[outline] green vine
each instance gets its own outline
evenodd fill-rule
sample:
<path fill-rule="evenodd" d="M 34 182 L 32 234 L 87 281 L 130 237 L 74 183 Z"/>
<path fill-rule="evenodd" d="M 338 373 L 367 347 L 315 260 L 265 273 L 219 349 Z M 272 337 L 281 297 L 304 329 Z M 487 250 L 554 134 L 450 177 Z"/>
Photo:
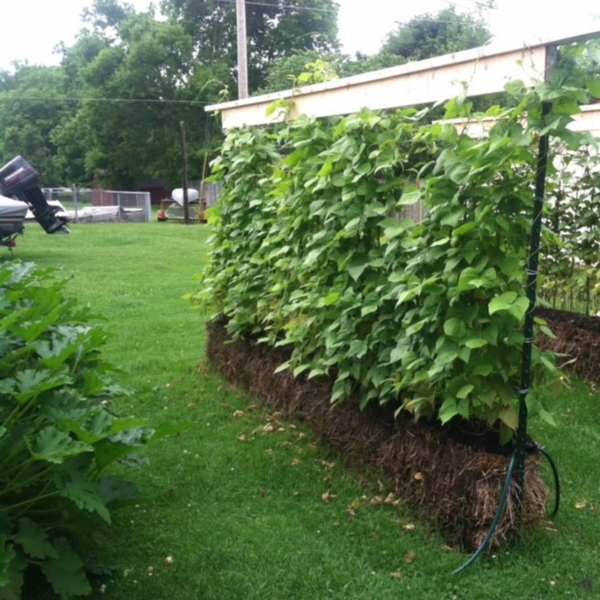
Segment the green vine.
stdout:
<path fill-rule="evenodd" d="M 538 137 L 547 132 L 576 149 L 586 140 L 566 128 L 589 90 L 559 81 L 528 90 L 518 81 L 507 86 L 514 108 L 492 107 L 483 114 L 471 115 L 472 105 L 460 97 L 446 103 L 446 118 L 496 119 L 486 139 L 472 139 L 453 123 L 429 122 L 428 111 L 403 110 L 392 113 L 364 111 L 347 117 L 318 120 L 303 118 L 275 130 L 237 130 L 230 133 L 212 173 L 224 184 L 211 261 L 202 278 L 202 289 L 196 296 L 235 335 L 252 334 L 271 345 L 293 345 L 293 355 L 286 365 L 297 376 L 333 375 L 335 382 L 331 401 L 341 401 L 357 391 L 363 407 L 371 400 L 445 423 L 456 417 L 477 420 L 499 428 L 502 440 L 508 440 L 516 428 L 524 317 L 529 306 L 524 287 L 531 222 L 535 157 Z M 533 349 L 533 375 L 536 386 L 557 373 L 552 356 Z M 530 408 L 551 422 L 553 417 L 530 394 Z M 542 115 L 542 102 L 552 103 L 548 116 Z"/>

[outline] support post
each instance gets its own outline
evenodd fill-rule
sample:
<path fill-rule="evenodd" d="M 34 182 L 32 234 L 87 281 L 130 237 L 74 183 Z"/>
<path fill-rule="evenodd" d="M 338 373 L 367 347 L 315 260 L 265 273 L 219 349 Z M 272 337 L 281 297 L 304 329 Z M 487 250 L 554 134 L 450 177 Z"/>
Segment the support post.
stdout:
<path fill-rule="evenodd" d="M 185 121 L 180 122 L 181 143 L 182 153 L 183 189 L 184 211 L 184 222 L 187 226 L 190 222 L 188 192 L 188 179 L 187 156 L 187 149 L 185 127 Z"/>
<path fill-rule="evenodd" d="M 246 11 L 245 0 L 236 0 L 236 13 L 237 35 L 237 57 L 238 61 L 237 65 L 238 75 L 238 99 L 243 99 L 248 98 L 248 78 L 247 55 L 246 15 Z"/>

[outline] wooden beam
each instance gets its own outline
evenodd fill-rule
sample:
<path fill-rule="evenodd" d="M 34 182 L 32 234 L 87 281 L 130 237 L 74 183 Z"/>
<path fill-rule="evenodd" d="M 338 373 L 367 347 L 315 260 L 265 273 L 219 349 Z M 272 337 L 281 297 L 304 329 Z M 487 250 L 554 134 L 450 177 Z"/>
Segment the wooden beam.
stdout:
<path fill-rule="evenodd" d="M 572 115 L 573 121 L 568 125 L 568 129 L 578 132 L 589 132 L 595 137 L 600 138 L 600 104 L 580 106 L 581 113 Z M 499 120 L 492 117 L 487 118 L 470 120 L 464 119 L 448 119 L 438 122 L 446 124 L 453 124 L 468 136 L 476 138 L 482 138 L 487 136 L 488 132 Z"/>
<path fill-rule="evenodd" d="M 385 109 L 431 103 L 446 100 L 459 94 L 468 86 L 469 96 L 475 96 L 503 91 L 505 84 L 512 80 L 520 80 L 530 87 L 544 78 L 549 48 L 580 41 L 600 36 L 597 26 L 595 30 L 582 32 L 566 37 L 540 41 L 526 47 L 491 45 L 333 81 L 251 98 L 208 106 L 205 110 L 209 112 L 220 111 L 224 128 L 258 125 L 296 118 L 301 115 L 320 117 L 354 113 L 365 107 L 372 109 Z M 268 117 L 266 112 L 273 102 L 281 99 L 290 100 L 290 108 L 288 112 L 278 111 Z"/>

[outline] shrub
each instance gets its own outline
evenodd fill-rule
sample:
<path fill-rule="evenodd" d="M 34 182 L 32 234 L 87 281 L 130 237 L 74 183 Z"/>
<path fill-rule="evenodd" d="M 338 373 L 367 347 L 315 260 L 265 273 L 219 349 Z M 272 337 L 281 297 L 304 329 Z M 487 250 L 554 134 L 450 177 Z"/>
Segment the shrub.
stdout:
<path fill-rule="evenodd" d="M 118 477 L 106 475 L 107 467 L 123 457 L 135 458 L 131 453 L 157 433 L 139 419 L 115 417 L 109 410 L 110 398 L 124 391 L 109 380 L 110 366 L 101 359 L 100 351 L 107 337 L 99 327 L 89 325 L 90 313 L 77 308 L 76 302 L 63 294 L 64 284 L 50 272 L 41 270 L 31 263 L 5 262 L 0 265 L 0 598 L 4 600 L 20 599 L 26 569 L 38 568 L 60 598 L 84 595 L 91 591 L 81 557 L 76 549 L 79 541 L 101 521 L 111 522 L 110 509 L 139 495 L 134 485 Z"/>

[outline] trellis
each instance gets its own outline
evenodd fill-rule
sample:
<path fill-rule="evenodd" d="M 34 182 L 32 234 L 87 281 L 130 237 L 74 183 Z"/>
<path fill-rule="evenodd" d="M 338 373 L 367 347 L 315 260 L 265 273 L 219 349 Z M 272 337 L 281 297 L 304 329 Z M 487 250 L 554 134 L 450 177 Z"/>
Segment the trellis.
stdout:
<path fill-rule="evenodd" d="M 297 118 L 301 115 L 322 117 L 355 113 L 366 107 L 370 109 L 391 109 L 443 101 L 466 92 L 469 97 L 502 92 L 509 81 L 520 80 L 528 87 L 547 80 L 555 61 L 558 47 L 600 37 L 600 31 L 597 27 L 567 36 L 539 41 L 526 46 L 511 45 L 507 46 L 491 45 L 338 80 L 206 107 L 207 112 L 220 112 L 224 129 L 246 126 L 264 125 Z M 548 133 L 540 138 L 537 161 L 534 165 L 536 176 L 527 280 L 527 296 L 530 304 L 525 318 L 519 405 L 519 419 L 516 440 L 498 510 L 489 532 L 481 546 L 456 573 L 471 565 L 489 543 L 502 513 L 513 479 L 515 483 L 517 506 L 522 507 L 526 451 L 539 451 L 549 459 L 555 476 L 556 496 L 554 512 L 558 511 L 560 491 L 556 467 L 547 452 L 540 447 L 527 442 L 527 398 L 531 383 L 531 364 L 542 209 L 544 201 L 549 138 Z M 600 105 L 581 106 L 581 113 L 575 115 L 571 128 L 576 131 L 587 131 L 600 138 Z M 468 134 L 483 136 L 494 120 L 468 123 Z M 285 111 L 267 110 L 273 103 L 288 101 Z"/>

